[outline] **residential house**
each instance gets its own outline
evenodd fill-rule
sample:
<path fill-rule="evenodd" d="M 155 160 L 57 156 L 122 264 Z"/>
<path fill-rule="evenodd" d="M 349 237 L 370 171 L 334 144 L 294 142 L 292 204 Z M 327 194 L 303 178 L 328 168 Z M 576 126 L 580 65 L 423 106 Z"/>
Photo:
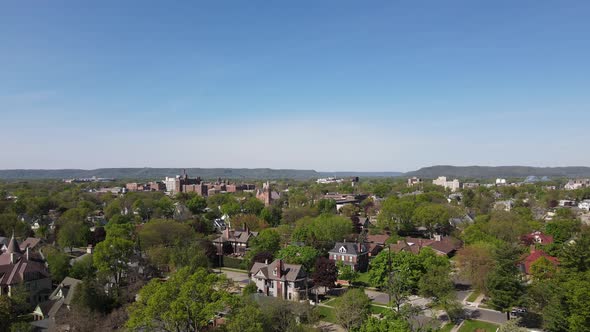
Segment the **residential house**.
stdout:
<path fill-rule="evenodd" d="M 332 193 L 328 193 L 323 196 L 324 199 L 331 199 L 336 201 L 336 208 L 339 212 L 341 208 L 346 205 L 355 205 L 359 204 L 364 200 L 369 197 L 369 195 L 363 194 L 348 194 Z"/>
<path fill-rule="evenodd" d="M 569 182 L 564 187 L 565 190 L 573 190 L 590 187 L 590 179 L 575 179 L 567 181 Z"/>
<path fill-rule="evenodd" d="M 555 265 L 560 264 L 557 258 L 549 255 L 541 250 L 532 249 L 530 253 L 523 259 L 519 265 L 519 268 L 521 272 L 530 277 L 532 271 L 531 270 L 532 265 L 538 260 L 543 257 L 545 258 Z"/>
<path fill-rule="evenodd" d="M 494 209 L 499 210 L 503 210 L 509 212 L 511 211 L 514 206 L 514 200 L 510 199 L 511 200 L 496 201 L 494 204 Z"/>
<path fill-rule="evenodd" d="M 286 264 L 280 258 L 269 264 L 267 260 L 265 263 L 255 262 L 250 271 L 250 279 L 257 285 L 258 292 L 268 296 L 280 298 L 288 300 L 299 301 L 305 294 L 307 287 L 307 274 L 302 265 L 294 264 Z"/>
<path fill-rule="evenodd" d="M 368 229 L 369 225 L 370 225 L 369 218 L 365 216 L 352 216 L 350 218 L 352 222 L 353 227 L 353 231 L 358 234 Z"/>
<path fill-rule="evenodd" d="M 51 282 L 50 275 L 40 255 L 32 252 L 31 245 L 33 244 L 27 243 L 23 251 L 16 240 L 13 235 L 10 240 L 6 251 L 0 255 L 0 295 L 6 295 L 11 296 L 16 286 L 23 285 L 29 293 L 29 303 L 34 305 L 47 299 L 51 290 Z"/>
<path fill-rule="evenodd" d="M 377 255 L 378 253 L 382 251 L 385 246 L 385 244 L 390 237 L 390 235 L 386 234 L 379 234 L 373 235 L 369 234 L 366 239 L 366 243 L 368 247 L 368 253 L 369 257 L 373 257 Z"/>
<path fill-rule="evenodd" d="M 37 305 L 32 315 L 34 320 L 31 324 L 35 327 L 37 331 L 51 331 L 56 330 L 55 319 L 61 312 L 70 310 L 73 298 L 77 287 L 82 281 L 74 278 L 66 277 L 51 294 L 48 300 Z"/>
<path fill-rule="evenodd" d="M 563 200 L 559 200 L 558 202 L 558 206 L 563 207 L 575 207 L 576 205 L 576 201 L 574 200 L 569 200 L 565 199 Z"/>
<path fill-rule="evenodd" d="M 336 263 L 340 262 L 346 265 L 350 266 L 356 271 L 363 272 L 367 272 L 369 257 L 369 253 L 368 246 L 364 243 L 338 242 L 329 252 L 329 258 Z"/>
<path fill-rule="evenodd" d="M 521 236 L 521 242 L 526 245 L 529 246 L 535 244 L 544 244 L 542 245 L 553 243 L 554 241 L 552 236 L 550 235 L 543 234 L 543 233 L 539 231 L 535 231 L 531 233 Z"/>
<path fill-rule="evenodd" d="M 407 237 L 403 240 L 399 240 L 396 244 L 390 245 L 390 249 L 394 252 L 398 252 L 405 251 L 417 254 L 424 248 L 431 248 L 436 254 L 441 255 L 452 256 L 461 246 L 461 242 L 454 238 L 446 236 L 435 235 L 433 239 L 428 239 Z"/>
<path fill-rule="evenodd" d="M 578 208 L 579 208 L 588 212 L 590 212 L 590 199 L 587 199 L 582 201 L 578 204 Z"/>
<path fill-rule="evenodd" d="M 412 177 L 408 179 L 407 182 L 408 187 L 413 187 L 411 186 L 417 185 L 422 183 L 422 179 L 417 177 Z"/>
<path fill-rule="evenodd" d="M 465 227 L 469 225 L 474 223 L 474 216 L 468 213 L 464 215 L 457 217 L 453 217 L 449 219 L 449 223 L 452 227 L 457 228 Z"/>
<path fill-rule="evenodd" d="M 236 230 L 232 230 L 227 226 L 219 237 L 213 240 L 213 242 L 217 249 L 219 255 L 228 253 L 240 256 L 244 255 L 249 245 L 249 241 L 254 237 L 258 236 L 258 232 L 252 232 L 246 227 L 241 231 Z"/>

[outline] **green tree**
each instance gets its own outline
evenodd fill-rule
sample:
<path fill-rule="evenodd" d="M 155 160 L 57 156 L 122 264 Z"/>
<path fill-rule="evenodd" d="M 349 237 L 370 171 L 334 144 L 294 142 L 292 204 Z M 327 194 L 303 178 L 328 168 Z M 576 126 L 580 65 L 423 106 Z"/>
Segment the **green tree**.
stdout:
<path fill-rule="evenodd" d="M 509 312 L 512 307 L 518 304 L 524 291 L 524 286 L 522 281 L 516 264 L 520 256 L 520 252 L 518 247 L 508 245 L 497 248 L 494 253 L 496 265 L 492 271 L 488 274 L 486 283 L 491 305 L 497 310 L 504 312 L 509 316 Z"/>
<path fill-rule="evenodd" d="M 387 198 L 382 204 L 381 211 L 378 216 L 378 225 L 382 228 L 394 230 L 408 230 L 414 227 L 412 220 L 414 212 L 416 208 L 414 201 L 409 199 L 399 199 L 394 196 Z"/>
<path fill-rule="evenodd" d="M 72 266 L 70 270 L 70 276 L 77 279 L 82 280 L 87 279 L 91 279 L 94 277 L 96 270 L 93 263 L 93 257 L 90 255 L 83 257 L 75 262 Z"/>
<path fill-rule="evenodd" d="M 282 217 L 282 211 L 280 207 L 273 205 L 272 206 L 266 207 L 260 212 L 260 218 L 261 218 L 268 224 L 272 227 L 275 227 L 279 225 L 281 221 Z"/>
<path fill-rule="evenodd" d="M 435 303 L 440 303 L 444 299 L 448 297 L 454 293 L 454 286 L 450 276 L 450 269 L 446 266 L 436 266 L 436 265 L 429 269 L 425 269 L 427 273 L 423 274 L 419 282 L 419 291 L 422 296 L 433 298 Z"/>
<path fill-rule="evenodd" d="M 140 290 L 137 301 L 129 307 L 129 319 L 125 325 L 131 331 L 154 330 L 160 330 L 174 332 L 203 331 L 218 312 L 224 309 L 229 303 L 229 295 L 224 291 L 227 281 L 219 275 L 209 273 L 206 269 L 199 268 L 192 274 L 189 269 L 185 268 L 172 274 L 167 282 L 163 283 L 156 279 L 152 280 Z"/>
<path fill-rule="evenodd" d="M 317 204 L 317 206 L 319 213 L 335 213 L 336 211 L 336 201 L 332 199 L 320 199 Z"/>
<path fill-rule="evenodd" d="M 448 224 L 449 216 L 448 210 L 445 206 L 438 204 L 429 204 L 420 206 L 414 211 L 413 218 L 416 223 L 423 226 L 428 230 L 429 234 L 433 235 L 438 227 Z"/>
<path fill-rule="evenodd" d="M 283 259 L 286 263 L 293 264 L 300 264 L 304 266 L 308 272 L 311 270 L 316 260 L 320 255 L 320 252 L 316 249 L 312 247 L 308 246 L 300 246 L 290 245 L 279 250 L 276 254 L 276 258 Z"/>
<path fill-rule="evenodd" d="M 94 265 L 97 269 L 100 272 L 113 277 L 117 285 L 119 285 L 125 271 L 126 271 L 133 252 L 133 242 L 122 238 L 112 237 L 114 238 L 108 238 L 104 241 L 99 243 L 96 247 L 93 256 Z"/>
<path fill-rule="evenodd" d="M 195 196 L 194 196 L 189 200 L 186 203 L 187 208 L 194 214 L 198 214 L 203 213 L 205 209 L 207 206 L 207 200 L 203 197 L 197 195 Z"/>
<path fill-rule="evenodd" d="M 89 228 L 81 222 L 75 221 L 67 221 L 60 227 L 58 233 L 57 237 L 58 243 L 62 248 L 69 248 L 71 252 L 74 246 L 84 246 L 87 244 L 89 236 Z"/>
<path fill-rule="evenodd" d="M 261 212 L 265 207 L 263 202 L 258 199 L 254 197 L 250 197 L 243 201 L 242 206 L 243 212 L 248 214 L 259 215 Z"/>
<path fill-rule="evenodd" d="M 339 305 L 334 308 L 336 319 L 341 326 L 348 331 L 359 329 L 370 314 L 370 298 L 360 289 L 350 289 L 341 296 L 341 300 Z"/>
<path fill-rule="evenodd" d="M 274 253 L 278 251 L 280 247 L 281 239 L 280 234 L 276 230 L 272 229 L 264 229 L 255 237 L 251 241 L 251 245 L 252 249 L 249 251 L 255 253 L 263 251 L 268 251 L 266 252 Z"/>
<path fill-rule="evenodd" d="M 340 280 L 345 280 L 352 286 L 355 280 L 359 279 L 359 272 L 354 270 L 352 266 L 348 265 L 346 265 L 340 261 L 338 261 L 337 265 L 339 277 Z"/>
<path fill-rule="evenodd" d="M 54 250 L 47 254 L 47 262 L 51 275 L 54 280 L 59 281 L 63 280 L 68 274 L 70 269 L 69 260 L 70 262 L 70 257 L 64 253 L 58 250 Z"/>
<path fill-rule="evenodd" d="M 9 327 L 15 318 L 13 312 L 13 305 L 11 300 L 8 296 L 4 295 L 0 295 L 0 321 L 3 324 L 0 324 L 0 332 L 9 332 Z"/>
<path fill-rule="evenodd" d="M 534 280 L 539 280 L 546 279 L 550 278 L 554 276 L 557 270 L 557 268 L 554 263 L 545 257 L 541 257 L 533 262 L 530 267 L 531 271 L 531 275 Z"/>
<path fill-rule="evenodd" d="M 367 318 L 360 328 L 358 332 L 403 332 L 412 331 L 412 327 L 410 323 L 404 318 L 397 315 L 393 312 L 386 312 L 382 318 L 379 318 L 371 316 Z"/>
<path fill-rule="evenodd" d="M 247 300 L 244 304 L 235 309 L 231 316 L 228 319 L 228 321 L 225 327 L 228 332 L 262 332 L 264 331 L 262 319 L 261 320 L 262 313 L 256 304 Z"/>

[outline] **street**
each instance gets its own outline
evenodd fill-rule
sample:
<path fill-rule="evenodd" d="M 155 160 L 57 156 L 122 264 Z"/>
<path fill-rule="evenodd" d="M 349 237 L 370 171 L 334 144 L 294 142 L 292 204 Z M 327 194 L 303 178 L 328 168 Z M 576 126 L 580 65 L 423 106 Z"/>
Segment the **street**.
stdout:
<path fill-rule="evenodd" d="M 474 307 L 467 305 L 462 306 L 468 314 L 470 318 L 500 324 L 506 322 L 506 314 L 494 310 Z M 249 282 L 248 274 L 245 272 L 240 272 L 233 270 L 222 269 L 222 271 L 229 279 L 233 280 L 243 286 L 247 285 Z M 365 292 L 370 299 L 376 304 L 383 305 L 388 305 L 388 294 L 383 292 L 369 289 L 365 289 Z M 424 308 L 431 302 L 427 299 L 416 296 L 410 296 L 409 301 L 413 306 Z M 470 291 L 457 291 L 457 300 L 462 301 L 469 295 Z"/>

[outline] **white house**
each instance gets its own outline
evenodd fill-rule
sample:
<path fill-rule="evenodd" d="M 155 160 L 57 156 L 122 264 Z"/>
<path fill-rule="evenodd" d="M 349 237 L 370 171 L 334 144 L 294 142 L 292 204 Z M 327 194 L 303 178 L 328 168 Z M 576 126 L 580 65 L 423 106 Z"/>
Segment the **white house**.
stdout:
<path fill-rule="evenodd" d="M 578 208 L 583 209 L 581 210 L 589 211 L 590 213 L 590 199 L 587 199 L 582 201 L 578 204 Z"/>
<path fill-rule="evenodd" d="M 454 179 L 451 181 L 447 181 L 447 179 L 445 176 L 441 176 L 434 180 L 433 179 L 433 184 L 436 185 L 442 186 L 446 189 L 450 189 L 452 191 L 456 191 L 460 189 L 460 183 L 458 179 Z"/>

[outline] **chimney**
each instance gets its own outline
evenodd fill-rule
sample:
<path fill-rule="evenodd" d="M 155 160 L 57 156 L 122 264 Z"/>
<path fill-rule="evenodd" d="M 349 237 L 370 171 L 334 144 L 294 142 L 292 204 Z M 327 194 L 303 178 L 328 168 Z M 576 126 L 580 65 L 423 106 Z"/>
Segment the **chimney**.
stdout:
<path fill-rule="evenodd" d="M 230 232 L 229 227 L 230 226 L 226 227 L 225 231 L 225 235 L 226 239 L 229 239 L 230 235 Z"/>
<path fill-rule="evenodd" d="M 442 238 L 440 234 L 435 234 L 434 237 L 435 241 L 440 242 Z"/>
<path fill-rule="evenodd" d="M 269 266 L 268 265 L 268 259 L 265 259 L 265 265 Z"/>
<path fill-rule="evenodd" d="M 30 253 L 28 245 L 26 248 L 25 254 L 26 260 L 30 260 Z"/>
<path fill-rule="evenodd" d="M 87 247 L 86 251 L 88 254 L 92 254 L 93 252 L 93 248 L 92 244 L 89 244 Z"/>
<path fill-rule="evenodd" d="M 277 265 L 278 273 L 277 271 L 277 275 L 280 279 L 282 277 L 283 263 L 284 262 L 280 259 L 279 258 Z"/>
<path fill-rule="evenodd" d="M 361 253 L 362 253 L 362 245 L 360 241 L 359 240 L 358 247 L 358 252 Z"/>
<path fill-rule="evenodd" d="M 16 259 L 16 255 L 14 253 L 10 253 L 10 262 L 11 264 L 15 264 Z"/>

